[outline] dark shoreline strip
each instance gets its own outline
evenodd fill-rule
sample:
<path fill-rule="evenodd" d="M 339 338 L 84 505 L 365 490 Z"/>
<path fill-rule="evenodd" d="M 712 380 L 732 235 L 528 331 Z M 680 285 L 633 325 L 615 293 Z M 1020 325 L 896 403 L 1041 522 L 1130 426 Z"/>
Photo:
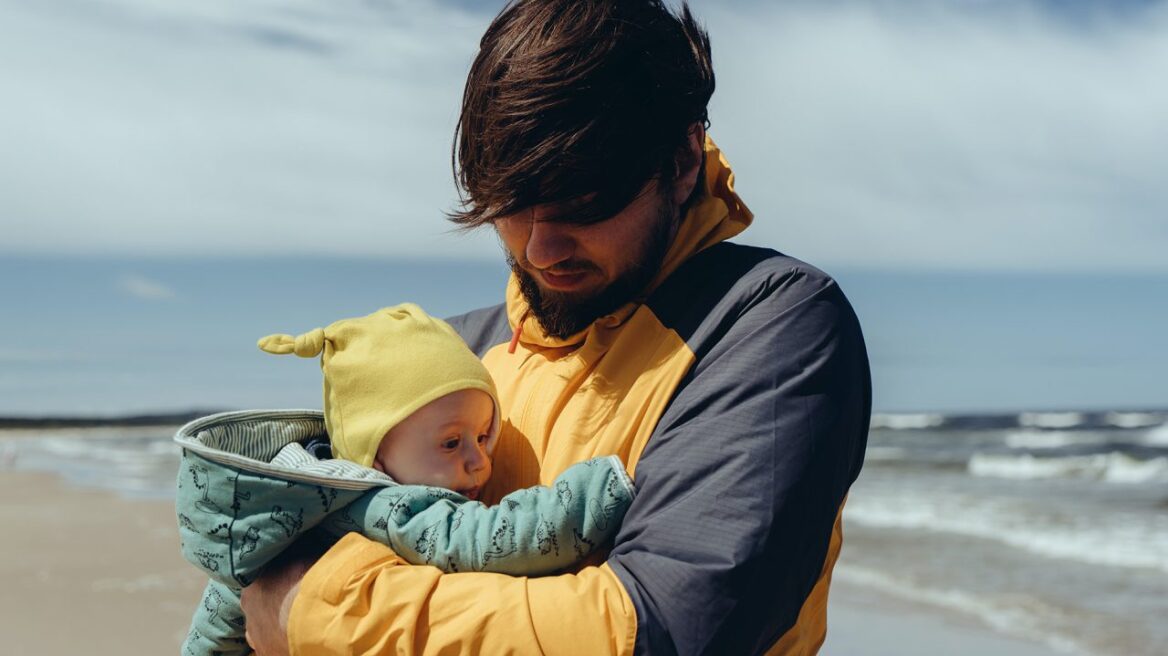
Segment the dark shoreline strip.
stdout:
<path fill-rule="evenodd" d="M 198 409 L 181 412 L 110 417 L 54 417 L 50 416 L 34 417 L 0 417 L 0 429 L 23 428 L 78 428 L 101 427 L 127 427 L 181 425 L 197 418 L 223 411 L 219 409 Z"/>

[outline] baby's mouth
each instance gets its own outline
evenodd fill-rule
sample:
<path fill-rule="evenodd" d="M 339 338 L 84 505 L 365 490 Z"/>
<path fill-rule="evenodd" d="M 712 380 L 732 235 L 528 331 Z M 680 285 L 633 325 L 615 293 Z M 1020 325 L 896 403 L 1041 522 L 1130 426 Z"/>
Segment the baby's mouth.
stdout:
<path fill-rule="evenodd" d="M 477 500 L 481 490 L 479 486 L 471 488 L 461 491 L 461 494 L 469 499 L 473 500 Z"/>

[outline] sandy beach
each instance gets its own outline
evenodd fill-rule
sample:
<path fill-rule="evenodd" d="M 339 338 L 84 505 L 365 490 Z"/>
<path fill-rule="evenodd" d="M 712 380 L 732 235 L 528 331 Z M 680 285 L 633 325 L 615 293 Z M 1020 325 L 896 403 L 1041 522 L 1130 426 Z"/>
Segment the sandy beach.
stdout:
<path fill-rule="evenodd" d="M 180 557 L 172 502 L 127 500 L 113 493 L 70 487 L 54 475 L 22 472 L 0 472 L 0 525 L 4 526 L 0 557 L 0 635 L 4 636 L 3 653 L 15 656 L 41 654 L 148 655 L 177 654 L 205 579 Z"/>
<path fill-rule="evenodd" d="M 5 637 L 4 654 L 151 655 L 177 653 L 204 582 L 203 577 L 181 559 L 170 501 L 126 499 L 116 494 L 71 485 L 52 474 L 0 470 L 0 522 L 6 527 L 0 560 L 5 585 L 0 588 L 0 634 Z M 832 656 L 928 655 L 942 653 L 954 656 L 994 653 L 1010 656 L 1048 656 L 1055 653 L 1039 645 L 1003 637 L 969 619 L 838 583 L 832 591 L 829 637 L 822 653 Z"/>
<path fill-rule="evenodd" d="M 979 656 L 987 654 L 1003 656 L 1055 656 L 1061 653 L 1043 645 L 995 633 L 974 619 L 923 605 L 897 599 L 853 585 L 834 583 L 829 603 L 829 634 L 821 651 L 822 656 Z"/>

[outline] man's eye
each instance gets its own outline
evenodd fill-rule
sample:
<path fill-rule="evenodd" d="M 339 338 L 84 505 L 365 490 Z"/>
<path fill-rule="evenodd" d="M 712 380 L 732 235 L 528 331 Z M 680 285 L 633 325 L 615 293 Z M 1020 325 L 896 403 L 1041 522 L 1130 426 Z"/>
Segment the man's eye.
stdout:
<path fill-rule="evenodd" d="M 441 445 L 443 449 L 449 450 L 453 450 L 458 447 L 460 442 L 460 438 L 454 437 L 443 441 Z"/>

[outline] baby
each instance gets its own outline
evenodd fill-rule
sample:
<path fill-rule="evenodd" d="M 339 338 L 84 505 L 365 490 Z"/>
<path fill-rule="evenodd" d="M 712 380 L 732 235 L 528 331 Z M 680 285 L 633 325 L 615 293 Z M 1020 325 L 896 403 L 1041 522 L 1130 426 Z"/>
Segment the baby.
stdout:
<path fill-rule="evenodd" d="M 225 413 L 197 420 L 180 429 L 175 439 L 184 448 L 176 502 L 184 556 L 212 577 L 183 648 L 188 654 L 247 654 L 238 590 L 250 583 L 265 564 L 311 529 L 335 538 L 353 530 L 386 544 L 411 563 L 434 565 L 448 572 L 489 571 L 518 575 L 542 575 L 570 567 L 613 536 L 635 492 L 620 460 L 612 455 L 571 466 L 550 486 L 513 491 L 491 508 L 477 501 L 492 471 L 491 457 L 499 436 L 500 412 L 493 381 L 482 364 L 450 326 L 408 303 L 344 321 L 299 336 L 273 335 L 259 341 L 260 348 L 270 353 L 320 357 L 324 381 L 324 411 L 250 411 Z"/>
<path fill-rule="evenodd" d="M 452 490 L 474 500 L 491 474 L 491 457 L 499 429 L 495 384 L 484 366 L 448 324 L 425 313 L 417 304 L 403 304 L 359 318 L 342 320 L 295 338 L 289 335 L 271 335 L 260 340 L 258 346 L 267 353 L 320 357 L 324 386 L 325 424 L 333 455 L 388 474 L 397 483 L 437 486 Z"/>

